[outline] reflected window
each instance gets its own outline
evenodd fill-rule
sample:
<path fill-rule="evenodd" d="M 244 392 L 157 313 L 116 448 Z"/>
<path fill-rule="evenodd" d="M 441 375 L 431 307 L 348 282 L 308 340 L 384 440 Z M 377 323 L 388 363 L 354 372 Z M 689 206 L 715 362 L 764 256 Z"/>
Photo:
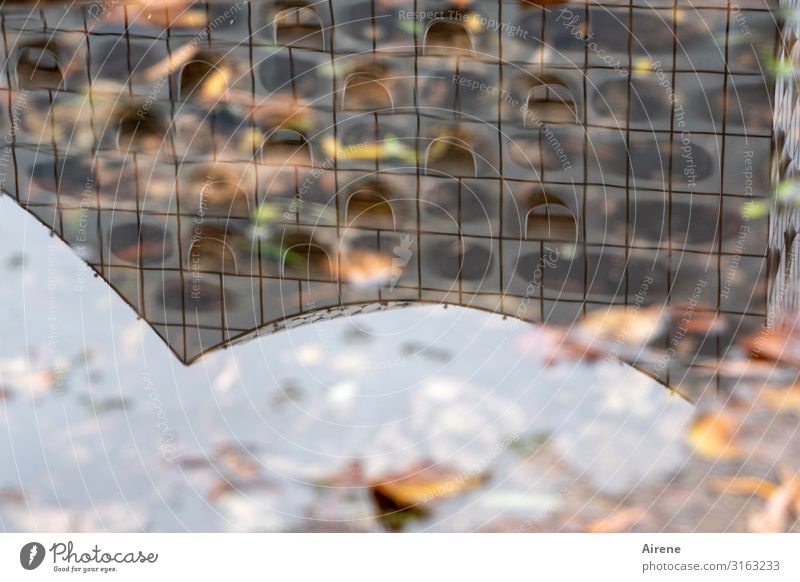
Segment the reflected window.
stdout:
<path fill-rule="evenodd" d="M 261 161 L 267 164 L 284 166 L 290 165 L 313 166 L 313 158 L 308 140 L 301 133 L 290 129 L 278 129 L 268 134 L 261 147 Z"/>
<path fill-rule="evenodd" d="M 475 177 L 477 173 L 475 156 L 468 144 L 458 138 L 444 137 L 433 141 L 428 148 L 426 154 L 426 170 L 429 175 L 436 174 L 447 176 L 466 177 Z"/>
<path fill-rule="evenodd" d="M 473 49 L 473 41 L 469 32 L 466 28 L 463 22 L 451 20 L 439 20 L 431 23 L 428 27 L 425 35 L 424 46 L 424 53 L 428 55 L 453 56 L 471 52 Z"/>
<path fill-rule="evenodd" d="M 536 127 L 543 123 L 575 123 L 577 119 L 577 111 L 574 97 L 569 89 L 564 84 L 555 81 L 551 82 L 542 82 L 528 91 L 527 102 L 527 107 L 523 110 L 525 127 Z"/>
<path fill-rule="evenodd" d="M 343 106 L 344 110 L 363 111 L 375 111 L 393 108 L 393 100 L 389 92 L 380 80 L 370 73 L 354 73 L 348 77 L 345 82 L 343 98 Z"/>
<path fill-rule="evenodd" d="M 206 194 L 207 212 L 213 216 L 217 216 L 245 218 L 250 216 L 250 205 L 247 193 L 236 184 L 228 182 L 221 182 L 210 185 L 210 190 Z"/>
<path fill-rule="evenodd" d="M 541 193 L 534 197 L 534 202 L 526 217 L 526 239 L 541 241 L 575 241 L 577 237 L 577 227 L 574 215 L 564 203 L 554 196 Z"/>
<path fill-rule="evenodd" d="M 286 8 L 275 17 L 274 24 L 276 44 L 298 48 L 303 48 L 319 50 L 324 50 L 325 45 L 324 38 L 324 29 L 322 21 L 313 8 L 305 6 Z"/>
<path fill-rule="evenodd" d="M 226 70 L 218 60 L 201 58 L 188 62 L 181 70 L 179 86 L 181 99 L 202 98 L 218 99 L 228 91 L 228 76 Z"/>
<path fill-rule="evenodd" d="M 19 89 L 45 89 L 56 90 L 62 87 L 63 79 L 63 74 L 57 54 L 52 48 L 43 46 L 41 47 L 27 47 L 20 50 L 16 65 L 16 76 Z"/>
<path fill-rule="evenodd" d="M 112 254 L 119 259 L 131 263 L 140 263 L 144 265 L 157 265 L 173 254 L 174 248 L 170 234 L 164 226 L 144 223 L 140 225 L 134 224 L 123 224 L 113 227 L 109 232 L 109 247 Z"/>
<path fill-rule="evenodd" d="M 150 153 L 155 153 L 162 147 L 166 132 L 166 129 L 159 119 L 156 113 L 150 110 L 146 111 L 140 110 L 125 112 L 119 119 L 117 134 L 117 148 L 124 149 L 146 150 Z"/>
<path fill-rule="evenodd" d="M 281 276 L 289 278 L 300 278 L 310 280 L 330 281 L 334 279 L 335 266 L 324 247 L 317 243 L 312 236 L 303 233 L 285 234 L 281 242 Z"/>
<path fill-rule="evenodd" d="M 393 209 L 389 201 L 390 195 L 381 184 L 376 184 L 355 191 L 347 200 L 346 221 L 349 226 L 355 226 L 379 228 L 395 228 L 395 218 Z"/>
<path fill-rule="evenodd" d="M 224 230 L 207 228 L 191 241 L 188 257 L 190 271 L 202 271 L 216 273 L 238 274 L 238 265 L 236 255 Z"/>

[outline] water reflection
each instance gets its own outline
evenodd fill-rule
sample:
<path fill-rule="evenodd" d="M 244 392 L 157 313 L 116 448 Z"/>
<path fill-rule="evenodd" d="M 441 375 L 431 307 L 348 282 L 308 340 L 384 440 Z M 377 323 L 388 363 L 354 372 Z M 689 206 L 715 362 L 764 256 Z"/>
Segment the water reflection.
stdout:
<path fill-rule="evenodd" d="M 749 9 L 751 35 L 732 34 L 727 7 L 656 9 L 598 6 L 543 10 L 536 2 L 502 3 L 502 31 L 480 24 L 501 15 L 499 4 L 457 3 L 449 16 L 407 20 L 399 3 L 344 1 L 311 5 L 276 2 L 81 5 L 5 6 L 2 11 L 6 42 L 0 129 L 7 137 L 3 185 L 4 259 L 15 281 L 5 300 L 20 307 L 6 315 L 0 398 L 7 402 L 8 460 L 42 440 L 71 443 L 74 459 L 37 452 L 23 470 L 9 464 L 8 503 L 0 501 L 0 516 L 19 529 L 410 529 L 549 528 L 589 497 L 611 499 L 663 483 L 684 465 L 693 403 L 740 394 L 742 376 L 788 382 L 795 366 L 774 346 L 784 336 L 763 326 L 789 321 L 795 292 L 795 213 L 771 203 L 775 148 L 785 148 L 786 117 L 774 113 L 775 80 L 762 74 L 778 31 L 769 11 Z M 32 492 L 39 516 L 13 501 L 18 489 L 56 468 L 58 484 Z M 781 363 L 767 370 L 748 362 L 752 353 Z M 93 475 L 89 491 L 74 485 L 83 473 Z M 23 269 L 18 266 L 19 240 L 25 241 Z M 351 24 L 373 14 L 374 26 Z M 54 510 L 63 502 L 75 515 Z M 90 506 L 108 504 L 88 518 Z"/>

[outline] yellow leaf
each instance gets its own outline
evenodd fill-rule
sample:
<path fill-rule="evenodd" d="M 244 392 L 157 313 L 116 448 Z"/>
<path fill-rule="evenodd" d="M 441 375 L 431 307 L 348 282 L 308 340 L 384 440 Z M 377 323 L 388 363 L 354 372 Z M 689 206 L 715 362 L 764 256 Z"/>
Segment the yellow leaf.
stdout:
<path fill-rule="evenodd" d="M 741 455 L 741 451 L 734 441 L 734 436 L 739 424 L 731 416 L 724 413 L 717 414 L 703 414 L 696 420 L 688 432 L 688 439 L 694 448 L 696 453 L 707 459 L 734 459 Z"/>
<path fill-rule="evenodd" d="M 465 492 L 480 485 L 484 479 L 483 475 L 478 475 L 430 467 L 416 471 L 412 470 L 398 477 L 389 476 L 372 485 L 373 491 L 389 499 L 399 507 L 412 507 Z"/>
<path fill-rule="evenodd" d="M 622 342 L 626 344 L 637 344 L 646 343 L 661 330 L 664 312 L 662 306 L 654 306 L 649 308 L 637 309 L 630 307 L 614 307 L 594 311 L 589 313 L 580 324 L 580 329 L 606 339 Z"/>

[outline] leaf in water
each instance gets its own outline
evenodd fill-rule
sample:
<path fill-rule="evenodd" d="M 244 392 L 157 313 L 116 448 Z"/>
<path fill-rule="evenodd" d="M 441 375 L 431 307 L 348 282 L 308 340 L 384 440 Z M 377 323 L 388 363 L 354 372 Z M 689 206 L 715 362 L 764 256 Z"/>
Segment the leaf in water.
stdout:
<path fill-rule="evenodd" d="M 731 494 L 754 495 L 767 499 L 776 491 L 777 485 L 763 478 L 746 476 L 747 477 L 722 477 L 714 479 L 711 483 L 711 488 L 722 493 Z"/>
<path fill-rule="evenodd" d="M 695 421 L 688 431 L 688 439 L 694 448 L 696 453 L 702 457 L 713 460 L 722 459 L 734 459 L 740 456 L 741 452 L 734 439 L 739 423 L 731 414 L 722 412 L 717 414 L 711 413 L 702 414 Z"/>
<path fill-rule="evenodd" d="M 748 529 L 755 533 L 782 533 L 787 531 L 789 525 L 790 513 L 800 518 L 800 476 L 783 466 L 780 470 L 780 484 L 756 477 L 744 477 L 722 478 L 717 479 L 712 482 L 712 487 L 724 493 L 749 495 L 764 498 L 768 502 L 763 508 L 750 517 L 748 521 Z"/>
<path fill-rule="evenodd" d="M 743 339 L 743 347 L 749 351 L 752 358 L 757 359 L 761 358 L 796 366 L 800 365 L 800 342 L 793 328 L 778 327 L 780 328 L 763 329 L 753 335 Z"/>
<path fill-rule="evenodd" d="M 408 470 L 388 475 L 373 482 L 369 487 L 379 512 L 378 517 L 390 531 L 401 531 L 410 520 L 422 519 L 428 515 L 428 504 L 435 499 L 441 499 L 462 493 L 478 486 L 484 481 L 484 476 L 434 466 L 429 463 L 422 463 Z"/>
<path fill-rule="evenodd" d="M 25 499 L 24 493 L 20 488 L 7 487 L 5 488 L 0 488 L 0 504 L 19 505 L 24 503 Z"/>
<path fill-rule="evenodd" d="M 524 353 L 531 352 L 542 358 L 545 366 L 554 365 L 564 362 L 573 362 L 579 359 L 590 361 L 604 357 L 604 353 L 586 342 L 575 337 L 571 337 L 566 330 L 551 326 L 540 326 L 531 332 L 522 334 L 516 338 L 515 343 L 516 348 Z"/>
<path fill-rule="evenodd" d="M 770 407 L 779 412 L 792 412 L 800 414 L 800 389 L 794 387 L 790 389 L 785 390 L 770 388 L 763 388 L 759 394 L 759 398 Z"/>
<path fill-rule="evenodd" d="M 536 433 L 513 440 L 508 448 L 523 458 L 527 458 L 535 453 L 549 441 L 550 437 L 549 433 Z"/>
<path fill-rule="evenodd" d="M 387 284 L 394 278 L 403 274 L 394 262 L 392 257 L 384 254 L 368 251 L 350 251 L 342 262 L 339 271 L 340 278 L 358 289 L 377 289 Z"/>
<path fill-rule="evenodd" d="M 433 347 L 433 346 L 412 342 L 404 343 L 400 346 L 400 350 L 403 355 L 410 356 L 423 356 L 435 361 L 446 362 L 452 360 L 453 356 L 448 350 Z"/>
<path fill-rule="evenodd" d="M 208 501 L 212 503 L 217 502 L 225 493 L 236 491 L 237 489 L 232 483 L 222 478 L 215 481 L 209 490 L 207 497 Z"/>
<path fill-rule="evenodd" d="M 590 312 L 579 325 L 579 330 L 605 340 L 616 341 L 629 345 L 638 345 L 648 343 L 664 329 L 665 313 L 662 306 L 653 306 L 653 307 L 637 309 L 633 307 L 611 307 L 607 309 L 601 309 Z"/>
<path fill-rule="evenodd" d="M 99 399 L 94 399 L 84 396 L 83 399 L 88 409 L 92 414 L 97 415 L 116 410 L 126 410 L 130 405 L 128 401 L 124 398 L 116 397 L 103 398 Z"/>
<path fill-rule="evenodd" d="M 437 499 L 447 498 L 478 487 L 484 482 L 485 475 L 466 472 L 462 472 L 429 464 L 424 464 L 408 470 L 388 475 L 374 482 L 371 487 L 374 494 L 378 494 L 392 501 L 397 507 L 407 508 L 428 503 Z"/>
<path fill-rule="evenodd" d="M 753 533 L 784 533 L 788 530 L 791 514 L 797 498 L 797 488 L 795 482 L 791 480 L 777 488 L 769 498 L 764 508 L 752 515 L 748 520 L 748 530 Z"/>
<path fill-rule="evenodd" d="M 257 478 L 261 470 L 261 464 L 253 457 L 251 452 L 232 445 L 224 445 L 218 449 L 217 454 L 219 462 L 223 465 L 227 472 L 233 474 L 238 478 L 247 479 L 253 479 Z"/>
<path fill-rule="evenodd" d="M 14 270 L 18 268 L 23 267 L 25 263 L 25 259 L 24 255 L 20 254 L 15 254 L 10 257 L 6 260 L 6 265 L 9 269 Z"/>
<path fill-rule="evenodd" d="M 590 533 L 618 533 L 625 532 L 645 515 L 645 511 L 641 508 L 637 507 L 630 507 L 618 511 L 604 518 L 592 522 L 587 526 L 586 531 Z"/>
<path fill-rule="evenodd" d="M 289 381 L 284 385 L 273 395 L 272 400 L 273 406 L 278 407 L 301 401 L 303 398 L 303 390 L 298 384 L 293 381 Z"/>

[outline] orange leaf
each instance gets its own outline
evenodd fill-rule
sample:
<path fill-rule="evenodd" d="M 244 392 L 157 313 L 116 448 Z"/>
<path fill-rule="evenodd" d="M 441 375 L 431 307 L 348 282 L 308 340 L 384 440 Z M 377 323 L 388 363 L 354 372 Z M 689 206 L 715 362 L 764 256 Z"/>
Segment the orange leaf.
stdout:
<path fill-rule="evenodd" d="M 702 457 L 709 459 L 733 459 L 740 456 L 741 451 L 734 441 L 734 436 L 739 424 L 731 415 L 724 413 L 717 414 L 702 414 L 694 423 L 688 432 L 688 439 L 694 448 L 696 453 Z"/>
<path fill-rule="evenodd" d="M 644 515 L 644 510 L 638 507 L 626 508 L 616 512 L 605 518 L 593 521 L 587 527 L 586 531 L 590 533 L 617 533 L 624 532 Z"/>
<path fill-rule="evenodd" d="M 755 477 L 733 477 L 731 478 L 723 477 L 712 480 L 712 488 L 725 493 L 734 494 L 755 495 L 767 499 L 774 493 L 778 486 L 771 482 L 761 478 Z"/>

